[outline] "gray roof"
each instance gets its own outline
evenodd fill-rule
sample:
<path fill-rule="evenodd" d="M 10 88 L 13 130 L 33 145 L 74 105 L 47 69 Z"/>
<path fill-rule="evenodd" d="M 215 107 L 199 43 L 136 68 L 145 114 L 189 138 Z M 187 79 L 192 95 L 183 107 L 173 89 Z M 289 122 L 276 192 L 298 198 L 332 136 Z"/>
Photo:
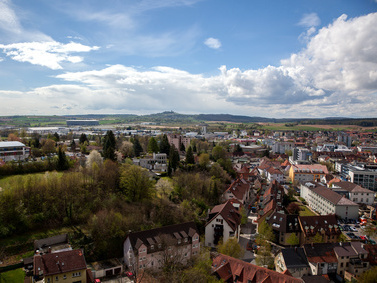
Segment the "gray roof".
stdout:
<path fill-rule="evenodd" d="M 294 268 L 302 268 L 309 267 L 309 265 L 303 248 L 289 248 L 285 249 L 282 249 L 281 252 L 285 262 L 287 269 Z"/>
<path fill-rule="evenodd" d="M 0 142 L 0 148 L 15 147 L 25 147 L 25 144 L 22 143 L 17 141 L 3 141 L 5 142 Z"/>
<path fill-rule="evenodd" d="M 63 234 L 55 236 L 47 238 L 46 238 L 39 240 L 35 240 L 34 243 L 34 247 L 35 251 L 37 249 L 47 248 L 50 247 L 54 245 L 60 245 L 58 244 L 68 243 L 68 235 L 66 234 Z"/>

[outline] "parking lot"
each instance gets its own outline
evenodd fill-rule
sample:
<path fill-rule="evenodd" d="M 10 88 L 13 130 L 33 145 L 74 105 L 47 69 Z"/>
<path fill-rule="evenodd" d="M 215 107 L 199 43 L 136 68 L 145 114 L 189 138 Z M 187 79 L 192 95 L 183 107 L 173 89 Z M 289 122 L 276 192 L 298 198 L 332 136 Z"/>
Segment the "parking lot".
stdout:
<path fill-rule="evenodd" d="M 340 226 L 343 233 L 346 237 L 348 239 L 352 241 L 362 241 L 366 243 L 370 243 L 374 244 L 376 243 L 376 239 L 372 237 L 372 238 L 366 236 L 364 229 L 365 226 L 362 226 L 359 221 L 347 221 L 342 220 L 338 221 L 338 223 L 339 227 Z"/>

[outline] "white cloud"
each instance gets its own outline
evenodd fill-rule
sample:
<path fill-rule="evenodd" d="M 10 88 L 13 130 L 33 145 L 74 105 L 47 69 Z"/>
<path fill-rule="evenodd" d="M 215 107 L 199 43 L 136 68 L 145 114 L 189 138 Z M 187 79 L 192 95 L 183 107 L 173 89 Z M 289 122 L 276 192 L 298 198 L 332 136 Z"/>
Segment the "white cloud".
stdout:
<path fill-rule="evenodd" d="M 309 14 L 304 14 L 304 15 L 301 19 L 299 23 L 300 26 L 308 27 L 308 28 L 312 27 L 319 26 L 321 22 L 320 19 L 316 13 L 311 13 Z"/>
<path fill-rule="evenodd" d="M 321 29 L 316 33 L 308 34 L 306 49 L 281 61 L 280 66 L 270 66 L 255 70 L 241 70 L 237 68 L 228 69 L 224 66 L 220 67 L 219 73 L 210 77 L 200 74 L 195 74 L 165 66 L 159 66 L 147 69 L 142 69 L 120 65 L 113 65 L 99 70 L 80 72 L 68 72 L 58 75 L 57 79 L 63 80 L 65 84 L 42 87 L 28 92 L 0 92 L 0 112 L 4 115 L 18 113 L 30 113 L 31 108 L 46 114 L 101 113 L 116 113 L 155 112 L 171 109 L 179 112 L 202 113 L 232 113 L 252 116 L 283 117 L 320 117 L 333 116 L 374 117 L 377 104 L 377 36 L 377 13 L 348 20 L 344 14 L 331 24 Z M 63 46 L 53 50 L 67 50 L 72 51 L 92 48 L 74 45 L 69 47 Z M 19 105 L 22 100 L 28 101 L 28 105 Z M 61 53 L 67 57 L 71 54 Z"/>
<path fill-rule="evenodd" d="M 72 42 L 65 44 L 53 41 L 51 42 L 29 42 L 9 44 L 8 45 L 0 44 L 0 47 L 7 56 L 16 61 L 23 62 L 28 62 L 32 64 L 46 67 L 54 70 L 58 69 L 62 69 L 61 63 L 66 62 L 77 63 L 83 61 L 83 58 L 79 56 L 72 56 L 71 53 L 78 53 L 87 52 L 98 49 L 100 47 L 92 46 L 94 47 L 87 46 L 77 43 Z"/>
<path fill-rule="evenodd" d="M 219 39 L 214 38 L 210 37 L 211 38 L 207 38 L 204 42 L 204 44 L 210 48 L 215 49 L 219 49 L 221 47 L 221 43 Z"/>

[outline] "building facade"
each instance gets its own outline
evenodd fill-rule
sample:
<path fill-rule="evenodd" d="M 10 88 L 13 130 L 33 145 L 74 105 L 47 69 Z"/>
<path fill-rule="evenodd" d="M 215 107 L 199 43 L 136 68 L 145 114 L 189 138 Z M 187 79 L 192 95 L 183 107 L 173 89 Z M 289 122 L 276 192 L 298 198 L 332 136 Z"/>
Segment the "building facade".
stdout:
<path fill-rule="evenodd" d="M 29 157 L 30 155 L 30 148 L 25 146 L 26 145 L 22 143 L 17 141 L 6 141 L 4 142 L 0 142 L 0 160 L 5 161 L 3 162 L 14 161 L 23 161 Z"/>

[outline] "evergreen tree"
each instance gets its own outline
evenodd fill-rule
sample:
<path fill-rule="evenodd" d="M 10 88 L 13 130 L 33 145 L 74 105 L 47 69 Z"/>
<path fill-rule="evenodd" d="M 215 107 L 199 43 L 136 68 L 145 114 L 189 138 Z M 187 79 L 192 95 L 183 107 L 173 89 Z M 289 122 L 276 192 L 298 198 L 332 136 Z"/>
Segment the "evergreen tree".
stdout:
<path fill-rule="evenodd" d="M 178 149 L 182 152 L 186 151 L 185 150 L 185 147 L 183 143 L 180 144 L 180 149 Z"/>
<path fill-rule="evenodd" d="M 170 152 L 170 146 L 167 135 L 165 133 L 162 138 L 162 141 L 160 143 L 160 153 L 166 153 L 168 156 Z"/>
<path fill-rule="evenodd" d="M 179 156 L 179 152 L 178 151 L 173 144 L 170 148 L 169 157 L 169 166 L 175 171 L 178 166 L 180 160 Z"/>
<path fill-rule="evenodd" d="M 80 144 L 84 144 L 82 143 L 87 142 L 89 143 L 88 139 L 86 135 L 87 134 L 82 133 L 80 136 L 79 141 Z"/>
<path fill-rule="evenodd" d="M 61 146 L 59 146 L 58 153 L 58 158 L 57 169 L 60 170 L 64 170 L 68 169 L 69 165 L 68 166 L 68 161 L 66 157 L 65 152 L 63 151 Z"/>
<path fill-rule="evenodd" d="M 197 148 L 195 143 L 192 148 L 192 151 L 196 153 L 197 153 Z"/>
<path fill-rule="evenodd" d="M 148 146 L 148 152 L 151 153 L 157 153 L 159 152 L 159 148 L 156 140 L 154 137 L 152 137 L 149 139 Z"/>
<path fill-rule="evenodd" d="M 76 144 L 74 140 L 73 139 L 70 145 L 71 151 L 75 152 L 76 148 Z"/>
<path fill-rule="evenodd" d="M 187 151 L 186 154 L 186 163 L 189 164 L 195 164 L 195 160 L 192 150 L 191 146 L 189 146 Z"/>
<path fill-rule="evenodd" d="M 108 130 L 104 138 L 103 149 L 103 154 L 105 158 L 105 159 L 109 159 L 115 161 L 116 157 L 115 156 L 115 150 L 116 142 L 115 137 L 112 131 L 110 130 L 109 132 Z"/>
<path fill-rule="evenodd" d="M 60 138 L 58 133 L 56 132 L 55 131 L 53 139 L 57 142 L 58 142 Z"/>
<path fill-rule="evenodd" d="M 134 153 L 136 157 L 139 157 L 140 155 L 143 151 L 143 149 L 140 143 L 140 142 L 136 136 L 133 140 L 133 145 Z"/>

